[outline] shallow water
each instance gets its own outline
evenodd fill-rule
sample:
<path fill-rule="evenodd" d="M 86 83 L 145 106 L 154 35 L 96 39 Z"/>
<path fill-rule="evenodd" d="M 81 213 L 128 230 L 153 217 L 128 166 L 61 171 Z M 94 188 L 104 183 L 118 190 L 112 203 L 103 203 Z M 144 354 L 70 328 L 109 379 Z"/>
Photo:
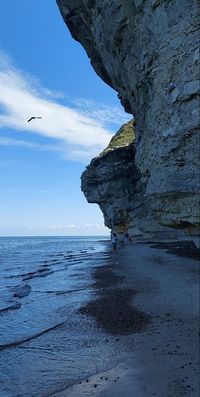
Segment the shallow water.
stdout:
<path fill-rule="evenodd" d="M 92 284 L 92 273 L 93 269 L 108 262 L 110 257 L 108 242 L 99 238 L 32 237 L 20 238 L 0 238 L 0 266 L 1 276 L 0 299 L 0 348 L 1 352 L 0 371 L 0 396 L 5 397 L 38 397 L 49 396 L 90 375 L 108 366 L 109 367 L 116 348 L 115 338 L 108 341 L 104 332 L 100 330 L 97 332 L 93 322 L 77 313 L 80 306 L 90 299 L 93 293 Z"/>

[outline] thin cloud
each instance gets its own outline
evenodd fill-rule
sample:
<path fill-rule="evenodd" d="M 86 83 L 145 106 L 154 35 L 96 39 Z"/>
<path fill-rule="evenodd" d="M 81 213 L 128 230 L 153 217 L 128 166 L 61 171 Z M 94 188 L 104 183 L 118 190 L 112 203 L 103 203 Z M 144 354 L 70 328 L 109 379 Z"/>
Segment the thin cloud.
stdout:
<path fill-rule="evenodd" d="M 33 143 L 27 142 L 29 141 L 15 139 L 11 138 L 7 138 L 7 137 L 0 136 L 0 145 L 5 146 L 20 146 L 28 148 L 35 148 L 39 145 Z"/>
<path fill-rule="evenodd" d="M 84 115 L 86 115 L 97 120 L 103 124 L 108 126 L 113 125 L 120 125 L 130 120 L 131 116 L 125 113 L 123 109 L 117 106 L 112 106 L 106 105 L 102 103 L 97 103 L 96 101 L 92 100 L 88 100 L 84 98 L 79 98 L 73 101 L 73 102 L 77 108 L 82 113 L 84 108 Z"/>
<path fill-rule="evenodd" d="M 41 86 L 38 80 L 16 69 L 12 64 L 8 56 L 0 51 L 0 127 L 5 128 L 12 128 L 21 132 L 34 133 L 54 140 L 52 145 L 40 145 L 19 139 L 19 143 L 14 140 L 3 137 L 0 140 L 0 144 L 5 145 L 20 145 L 29 148 L 40 150 L 54 150 L 62 153 L 63 157 L 74 160 L 79 159 L 88 159 L 99 153 L 108 143 L 111 138 L 111 133 L 110 129 L 106 127 L 107 123 L 112 123 L 116 122 L 116 116 L 120 114 L 121 109 L 107 107 L 101 104 L 99 108 L 95 102 L 80 100 L 73 107 L 61 105 L 57 100 L 62 94 L 53 92 L 48 89 Z M 29 123 L 26 122 L 32 115 L 37 116 L 42 116 L 42 119 L 33 121 Z"/>
<path fill-rule="evenodd" d="M 5 146 L 18 146 L 30 149 L 32 149 L 40 151 L 53 151 L 62 153 L 64 158 L 66 154 L 65 146 L 57 144 L 42 144 L 33 142 L 29 142 L 29 141 L 12 138 L 8 138 L 4 136 L 0 136 L 0 145 Z"/>
<path fill-rule="evenodd" d="M 86 162 L 91 158 L 96 156 L 97 155 L 95 147 L 89 148 L 86 147 L 82 148 L 74 145 L 72 146 L 68 145 L 64 142 L 56 144 L 45 144 L 35 143 L 24 140 L 17 139 L 4 137 L 5 136 L 0 136 L 0 146 L 9 146 L 22 147 L 39 151 L 49 151 L 59 153 L 63 159 L 64 160 L 70 160 L 74 161 L 79 160 Z"/>
<path fill-rule="evenodd" d="M 69 229 L 73 229 L 77 228 L 77 225 L 73 224 L 70 224 L 66 226 L 67 230 L 69 227 Z"/>

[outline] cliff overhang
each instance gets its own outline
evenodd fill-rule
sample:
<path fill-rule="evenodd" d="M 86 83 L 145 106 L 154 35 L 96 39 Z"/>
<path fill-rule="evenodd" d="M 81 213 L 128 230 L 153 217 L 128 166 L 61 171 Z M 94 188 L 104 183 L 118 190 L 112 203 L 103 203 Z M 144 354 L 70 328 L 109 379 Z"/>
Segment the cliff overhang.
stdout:
<path fill-rule="evenodd" d="M 198 44 L 199 32 L 198 28 L 199 14 L 198 0 L 148 0 L 117 0 L 113 2 L 106 0 L 57 0 L 62 15 L 73 37 L 83 45 L 97 74 L 108 84 L 115 89 L 126 111 L 134 115 L 136 125 L 135 130 L 136 137 L 134 147 L 134 163 L 140 175 L 140 182 L 150 217 L 160 224 L 184 230 L 197 240 L 199 236 L 200 213 L 199 208 L 200 195 L 199 160 L 199 50 Z"/>

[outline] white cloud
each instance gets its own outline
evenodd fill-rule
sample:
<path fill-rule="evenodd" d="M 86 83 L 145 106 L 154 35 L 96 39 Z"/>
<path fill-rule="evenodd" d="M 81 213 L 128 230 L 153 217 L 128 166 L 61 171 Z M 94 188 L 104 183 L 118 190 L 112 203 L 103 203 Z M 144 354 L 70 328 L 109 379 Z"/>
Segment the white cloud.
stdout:
<path fill-rule="evenodd" d="M 74 224 L 70 224 L 66 226 L 66 228 L 73 229 L 77 228 L 78 227 Z"/>
<path fill-rule="evenodd" d="M 16 130 L 25 132 L 38 134 L 48 138 L 53 138 L 52 145 L 45 145 L 33 143 L 23 140 L 5 138 L 1 138 L 0 144 L 5 145 L 18 145 L 39 150 L 54 150 L 62 153 L 67 159 L 83 159 L 87 160 L 100 152 L 108 143 L 111 137 L 111 132 L 105 127 L 108 122 L 116 122 L 117 113 L 119 120 L 121 109 L 116 108 L 106 107 L 101 104 L 98 110 L 98 104 L 91 101 L 81 100 L 77 101 L 75 108 L 64 106 L 55 100 L 63 94 L 53 92 L 46 88 L 41 87 L 37 79 L 18 70 L 14 67 L 8 57 L 2 52 L 0 52 L 0 127 L 8 127 Z M 42 116 L 42 119 L 31 120 L 28 124 L 27 120 L 32 116 Z"/>
<path fill-rule="evenodd" d="M 55 229 L 57 230 L 62 229 L 62 226 L 60 225 L 52 225 L 51 224 L 50 229 L 56 230 Z"/>

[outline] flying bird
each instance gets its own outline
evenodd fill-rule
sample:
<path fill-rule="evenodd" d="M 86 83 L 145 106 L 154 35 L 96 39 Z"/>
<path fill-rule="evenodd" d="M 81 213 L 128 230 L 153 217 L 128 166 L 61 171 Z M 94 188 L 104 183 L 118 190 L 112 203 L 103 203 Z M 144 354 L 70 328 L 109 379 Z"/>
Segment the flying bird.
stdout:
<path fill-rule="evenodd" d="M 29 122 L 34 119 L 41 119 L 43 117 L 32 116 L 34 117 L 32 117 L 28 120 L 26 121 Z"/>

